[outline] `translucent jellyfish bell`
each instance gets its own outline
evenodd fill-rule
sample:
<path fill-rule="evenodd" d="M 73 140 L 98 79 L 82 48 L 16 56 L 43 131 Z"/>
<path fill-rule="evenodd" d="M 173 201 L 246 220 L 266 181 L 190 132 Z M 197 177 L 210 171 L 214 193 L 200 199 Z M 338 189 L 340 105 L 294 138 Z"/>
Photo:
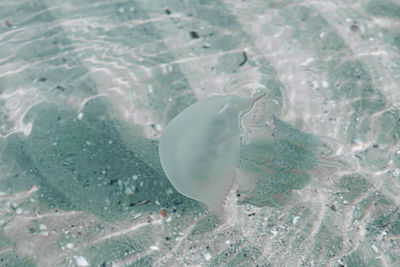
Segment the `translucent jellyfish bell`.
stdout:
<path fill-rule="evenodd" d="M 216 212 L 220 209 L 233 184 L 237 185 L 237 192 L 241 196 L 238 202 L 251 204 L 257 206 L 278 205 L 281 198 L 288 195 L 292 190 L 301 189 L 309 182 L 309 173 L 321 162 L 318 158 L 318 148 L 320 143 L 317 137 L 301 131 L 272 115 L 264 114 L 263 100 L 266 94 L 257 94 L 251 99 L 239 97 L 235 95 L 211 97 L 200 101 L 187 108 L 172 120 L 165 129 L 160 139 L 159 152 L 162 166 L 168 178 L 177 191 L 188 197 L 204 203 Z"/>
<path fill-rule="evenodd" d="M 218 96 L 209 98 L 196 103 L 186 109 L 172 120 L 167 126 L 160 139 L 159 152 L 162 166 L 171 183 L 179 192 L 188 197 L 202 202 L 212 208 L 216 208 L 224 199 L 234 180 L 234 172 L 238 165 L 240 158 L 240 139 L 243 133 L 240 126 L 240 114 L 249 107 L 251 100 L 232 95 L 230 96 Z"/>

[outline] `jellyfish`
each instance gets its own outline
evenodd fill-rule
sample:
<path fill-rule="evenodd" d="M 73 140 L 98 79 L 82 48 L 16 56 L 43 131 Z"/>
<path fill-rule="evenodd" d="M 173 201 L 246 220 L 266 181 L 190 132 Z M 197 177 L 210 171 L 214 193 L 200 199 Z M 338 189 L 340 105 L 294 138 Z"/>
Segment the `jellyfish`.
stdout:
<path fill-rule="evenodd" d="M 214 211 L 219 212 L 229 191 L 235 186 L 239 204 L 247 203 L 259 207 L 268 205 L 279 206 L 282 198 L 286 198 L 295 190 L 301 189 L 307 185 L 310 179 L 310 172 L 320 164 L 319 154 L 320 140 L 315 136 L 297 129 L 274 115 L 263 113 L 265 107 L 262 100 L 268 96 L 261 92 L 251 98 L 247 98 L 235 95 L 221 96 L 215 96 L 200 101 L 188 107 L 168 123 L 160 138 L 159 147 L 159 154 L 162 167 L 168 179 L 178 192 L 192 199 L 202 202 Z"/>

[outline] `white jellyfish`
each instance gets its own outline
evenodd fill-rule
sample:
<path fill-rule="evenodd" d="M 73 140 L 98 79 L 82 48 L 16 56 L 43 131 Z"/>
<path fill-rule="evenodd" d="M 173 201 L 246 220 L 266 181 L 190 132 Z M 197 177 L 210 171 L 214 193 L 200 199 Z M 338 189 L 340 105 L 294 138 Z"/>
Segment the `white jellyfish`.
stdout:
<path fill-rule="evenodd" d="M 294 190 L 303 188 L 309 181 L 309 172 L 322 162 L 318 157 L 320 142 L 318 138 L 295 128 L 273 115 L 263 114 L 257 106 L 263 110 L 261 99 L 266 98 L 265 94 L 260 93 L 250 99 L 240 97 L 235 95 L 211 97 L 200 101 L 187 108 L 172 120 L 163 131 L 159 145 L 159 153 L 162 166 L 166 175 L 177 191 L 188 197 L 204 203 L 213 210 L 218 212 L 233 184 L 237 185 L 237 190 L 241 203 L 248 203 L 256 206 L 279 205 L 279 199 Z"/>

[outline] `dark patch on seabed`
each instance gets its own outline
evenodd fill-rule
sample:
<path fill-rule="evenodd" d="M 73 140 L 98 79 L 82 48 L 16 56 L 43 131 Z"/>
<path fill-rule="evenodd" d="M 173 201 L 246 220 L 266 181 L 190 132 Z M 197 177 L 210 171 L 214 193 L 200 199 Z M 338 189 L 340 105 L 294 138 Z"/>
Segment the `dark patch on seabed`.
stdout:
<path fill-rule="evenodd" d="M 135 129 L 124 128 L 107 115 L 107 109 L 103 99 L 96 99 L 88 102 L 82 111 L 83 116 L 80 120 L 76 113 L 69 110 L 58 110 L 54 105 L 44 104 L 37 106 L 30 111 L 26 118 L 35 121 L 31 134 L 27 137 L 16 135 L 11 138 L 5 152 L 9 161 L 16 160 L 17 166 L 28 173 L 39 185 L 41 200 L 48 203 L 49 207 L 70 210 L 83 210 L 94 214 L 106 220 L 115 220 L 123 218 L 133 211 L 159 211 L 160 207 L 156 203 L 164 207 L 172 207 L 188 200 L 174 190 L 162 172 L 158 157 L 158 142 L 131 134 L 130 144 L 126 143 L 121 137 L 118 131 L 118 126 L 122 130 L 135 132 Z M 24 179 L 23 175 L 12 179 Z"/>

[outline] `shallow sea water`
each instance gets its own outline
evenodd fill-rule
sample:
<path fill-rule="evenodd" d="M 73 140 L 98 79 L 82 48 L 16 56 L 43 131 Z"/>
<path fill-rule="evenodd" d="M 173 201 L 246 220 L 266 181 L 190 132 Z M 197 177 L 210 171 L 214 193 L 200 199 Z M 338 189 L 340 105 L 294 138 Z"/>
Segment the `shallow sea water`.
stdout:
<path fill-rule="evenodd" d="M 400 55 L 400 2 L 396 0 L 319 0 L 315 1 L 289 0 L 244 1 L 234 0 L 87 1 L 27 0 L 16 1 L 0 0 L 0 266 L 368 266 L 400 266 Z M 268 112 L 295 127 L 320 138 L 331 145 L 332 157 L 349 167 L 314 171 L 310 183 L 294 192 L 291 199 L 282 205 L 257 207 L 250 204 L 237 205 L 234 189 L 226 198 L 223 217 L 215 216 L 205 205 L 185 197 L 176 191 L 162 171 L 158 153 L 158 141 L 167 123 L 192 103 L 212 96 L 234 94 L 248 98 L 259 90 L 267 92 Z"/>

